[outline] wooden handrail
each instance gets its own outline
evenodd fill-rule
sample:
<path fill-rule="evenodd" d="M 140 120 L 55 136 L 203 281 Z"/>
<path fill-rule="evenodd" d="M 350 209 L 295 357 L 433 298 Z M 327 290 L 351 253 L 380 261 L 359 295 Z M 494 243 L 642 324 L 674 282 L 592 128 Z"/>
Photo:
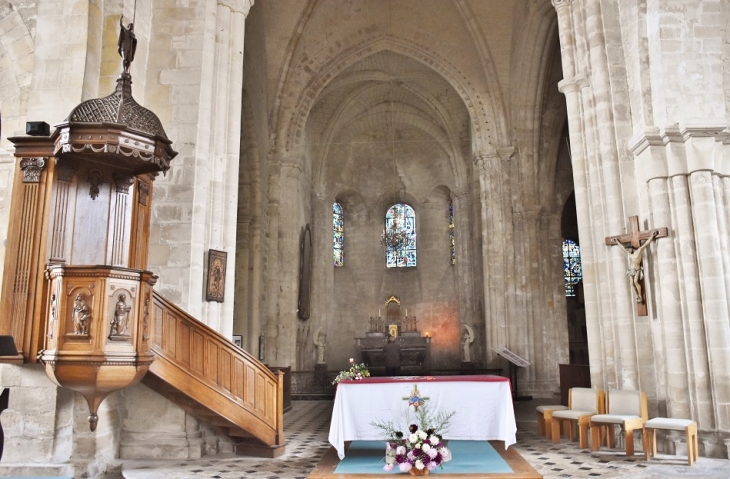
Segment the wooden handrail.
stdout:
<path fill-rule="evenodd" d="M 151 350 L 157 356 L 149 371 L 191 398 L 252 435 L 267 446 L 280 446 L 284 445 L 283 422 L 283 372 L 274 373 L 251 355 L 208 326 L 200 322 L 154 291 L 154 324 Z"/>

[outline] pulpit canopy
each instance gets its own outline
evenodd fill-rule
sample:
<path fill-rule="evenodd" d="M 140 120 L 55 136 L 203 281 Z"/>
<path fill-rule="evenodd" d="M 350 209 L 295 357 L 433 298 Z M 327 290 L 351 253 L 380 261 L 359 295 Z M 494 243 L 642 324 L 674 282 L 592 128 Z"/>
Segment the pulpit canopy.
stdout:
<path fill-rule="evenodd" d="M 69 156 L 107 165 L 130 172 L 135 175 L 162 171 L 164 174 L 170 167 L 170 161 L 178 154 L 172 148 L 159 118 L 151 111 L 138 104 L 132 96 L 131 87 L 132 81 L 130 73 L 124 72 L 117 81 L 117 87 L 112 94 L 103 98 L 87 100 L 75 107 L 63 123 L 55 125 L 56 129 L 51 138 L 54 142 L 54 155 L 60 158 Z"/>

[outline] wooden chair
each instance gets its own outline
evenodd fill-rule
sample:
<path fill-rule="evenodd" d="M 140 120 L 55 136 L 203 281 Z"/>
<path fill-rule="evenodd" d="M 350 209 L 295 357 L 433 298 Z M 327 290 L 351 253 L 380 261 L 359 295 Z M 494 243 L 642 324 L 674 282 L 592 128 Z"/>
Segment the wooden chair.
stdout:
<path fill-rule="evenodd" d="M 657 455 L 656 436 L 656 429 L 665 430 L 685 431 L 686 436 L 688 462 L 690 466 L 698 459 L 698 448 L 697 423 L 688 419 L 679 419 L 658 417 L 650 420 L 644 424 L 643 447 L 646 461 L 651 457 Z"/>
<path fill-rule="evenodd" d="M 620 425 L 625 432 L 626 456 L 634 455 L 634 430 L 643 430 L 644 424 L 648 419 L 648 407 L 646 395 L 643 391 L 632 391 L 616 390 L 607 392 L 606 403 L 607 413 L 595 415 L 590 419 L 592 451 L 597 451 L 601 444 L 601 435 L 605 428 L 607 433 L 609 449 L 615 447 L 614 426 Z"/>
<path fill-rule="evenodd" d="M 564 430 L 568 432 L 570 440 L 574 440 L 574 425 L 577 424 L 579 441 L 581 448 L 587 448 L 589 422 L 591 417 L 604 412 L 604 398 L 602 390 L 587 388 L 571 388 L 569 392 L 569 404 L 567 410 L 554 411 L 552 414 L 552 441 L 557 445 L 560 441 L 560 431 L 561 423 L 568 422 L 564 426 Z"/>
<path fill-rule="evenodd" d="M 545 436 L 549 441 L 552 437 L 552 414 L 556 411 L 569 409 L 563 405 L 541 405 L 536 408 L 536 414 L 538 429 L 538 434 Z"/>

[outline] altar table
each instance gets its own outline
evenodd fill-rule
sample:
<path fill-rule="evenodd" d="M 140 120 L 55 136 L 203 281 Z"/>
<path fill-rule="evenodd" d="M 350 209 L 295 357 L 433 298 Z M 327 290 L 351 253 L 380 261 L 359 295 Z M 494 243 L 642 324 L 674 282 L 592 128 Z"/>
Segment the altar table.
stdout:
<path fill-rule="evenodd" d="M 408 406 L 408 401 L 417 385 L 418 396 L 424 400 L 431 414 L 455 411 L 448 428 L 443 435 L 445 439 L 460 440 L 502 440 L 507 448 L 516 442 L 516 425 L 509 379 L 497 376 L 457 376 L 427 377 L 401 377 L 365 378 L 361 380 L 345 380 L 338 383 L 335 398 L 328 440 L 336 449 L 340 459 L 345 458 L 345 442 L 355 440 L 383 440 L 383 432 L 369 423 L 373 421 L 384 422 L 392 420 L 399 426 L 417 422 L 413 406 Z"/>

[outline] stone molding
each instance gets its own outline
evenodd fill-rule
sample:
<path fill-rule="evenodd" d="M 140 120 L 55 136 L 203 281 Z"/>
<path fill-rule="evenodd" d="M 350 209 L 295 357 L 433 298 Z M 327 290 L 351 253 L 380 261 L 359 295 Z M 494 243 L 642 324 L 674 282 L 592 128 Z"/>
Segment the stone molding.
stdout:
<path fill-rule="evenodd" d="M 683 124 L 675 124 L 662 128 L 650 126 L 627 141 L 627 148 L 644 172 L 645 180 L 683 175 L 703 170 L 723 175 L 730 175 L 730 157 L 723 151 L 730 142 L 730 129 L 726 123 L 720 120 L 710 119 L 705 121 Z"/>
<path fill-rule="evenodd" d="M 561 8 L 570 6 L 571 5 L 573 0 L 551 0 L 551 2 L 553 6 L 556 10 Z"/>
<path fill-rule="evenodd" d="M 246 17 L 254 3 L 254 0 L 217 0 L 217 5 L 227 7 L 234 12 L 241 13 Z"/>
<path fill-rule="evenodd" d="M 558 90 L 565 95 L 569 93 L 577 92 L 579 90 L 590 86 L 590 82 L 588 77 L 585 73 L 580 73 L 571 78 L 566 78 L 558 82 Z"/>

